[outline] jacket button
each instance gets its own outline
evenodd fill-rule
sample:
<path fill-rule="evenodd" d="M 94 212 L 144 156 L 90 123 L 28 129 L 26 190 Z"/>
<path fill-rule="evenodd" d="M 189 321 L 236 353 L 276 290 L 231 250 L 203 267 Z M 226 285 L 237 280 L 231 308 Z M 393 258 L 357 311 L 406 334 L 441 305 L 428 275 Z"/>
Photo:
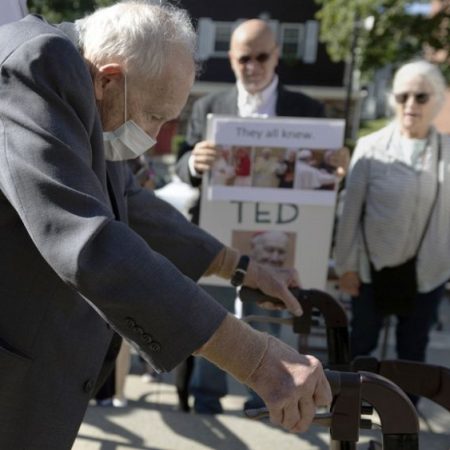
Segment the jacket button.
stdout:
<path fill-rule="evenodd" d="M 125 320 L 126 323 L 129 329 L 130 327 L 131 329 L 135 327 L 136 325 L 136 323 L 132 318 L 128 317 Z"/>
<path fill-rule="evenodd" d="M 157 342 L 152 342 L 151 344 L 150 342 L 149 349 L 153 352 L 159 352 L 161 349 L 161 347 L 159 343 Z"/>
<path fill-rule="evenodd" d="M 143 334 L 144 336 L 144 331 L 141 327 L 138 326 L 134 327 L 134 329 L 135 333 L 142 336 Z"/>
<path fill-rule="evenodd" d="M 152 338 L 149 334 L 145 334 L 142 336 L 142 340 L 143 340 L 145 344 L 150 344 L 152 342 Z"/>
<path fill-rule="evenodd" d="M 91 393 L 95 385 L 94 381 L 91 379 L 88 380 L 84 382 L 83 388 L 84 392 L 89 393 Z"/>

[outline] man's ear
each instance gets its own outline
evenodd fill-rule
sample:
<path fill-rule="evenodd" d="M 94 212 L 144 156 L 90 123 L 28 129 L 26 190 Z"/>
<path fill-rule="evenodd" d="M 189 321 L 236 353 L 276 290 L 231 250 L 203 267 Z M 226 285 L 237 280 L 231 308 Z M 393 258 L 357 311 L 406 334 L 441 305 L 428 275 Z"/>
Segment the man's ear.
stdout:
<path fill-rule="evenodd" d="M 94 80 L 94 84 L 95 96 L 97 101 L 101 101 L 103 99 L 105 90 L 109 88 L 113 84 L 121 83 L 124 76 L 124 72 L 123 68 L 120 64 L 116 63 L 110 63 L 96 68 L 93 76 Z"/>

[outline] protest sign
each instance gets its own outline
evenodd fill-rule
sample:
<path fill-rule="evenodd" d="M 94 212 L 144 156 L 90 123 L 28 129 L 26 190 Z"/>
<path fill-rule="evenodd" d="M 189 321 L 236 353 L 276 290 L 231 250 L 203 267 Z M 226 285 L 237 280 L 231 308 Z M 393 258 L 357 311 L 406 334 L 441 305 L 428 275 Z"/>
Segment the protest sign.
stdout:
<path fill-rule="evenodd" d="M 252 256 L 259 261 L 278 267 L 294 266 L 299 270 L 303 287 L 321 289 L 325 287 L 338 182 L 333 158 L 335 151 L 343 146 L 344 121 L 333 119 L 305 119 L 280 117 L 268 119 L 246 118 L 212 115 L 208 119 L 207 137 L 216 144 L 218 151 L 217 160 L 203 181 L 200 225 L 226 244 Z M 206 284 L 226 285 L 227 282 L 216 277 L 201 279 Z"/>

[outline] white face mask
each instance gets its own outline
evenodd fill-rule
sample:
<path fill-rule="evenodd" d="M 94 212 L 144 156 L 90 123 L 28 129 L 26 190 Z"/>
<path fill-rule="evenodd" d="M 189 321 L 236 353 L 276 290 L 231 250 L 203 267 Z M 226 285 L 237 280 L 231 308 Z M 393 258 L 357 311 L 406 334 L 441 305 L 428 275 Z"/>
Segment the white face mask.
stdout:
<path fill-rule="evenodd" d="M 127 79 L 125 74 L 125 90 L 124 99 L 125 103 L 124 114 L 124 124 L 113 131 L 103 132 L 103 137 L 105 156 L 106 160 L 113 161 L 120 161 L 137 158 L 155 145 L 156 141 L 153 137 L 149 136 L 143 129 L 132 120 L 126 120 L 127 114 Z"/>

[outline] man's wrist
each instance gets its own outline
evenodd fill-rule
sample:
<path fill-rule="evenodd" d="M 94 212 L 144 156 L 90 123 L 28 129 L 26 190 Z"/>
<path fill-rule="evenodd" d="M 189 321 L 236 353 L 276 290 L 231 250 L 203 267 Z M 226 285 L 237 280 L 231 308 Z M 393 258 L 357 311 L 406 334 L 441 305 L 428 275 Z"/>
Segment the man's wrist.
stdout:
<path fill-rule="evenodd" d="M 232 248 L 225 246 L 217 255 L 211 263 L 207 270 L 204 274 L 204 276 L 216 275 L 227 280 L 231 278 L 234 272 L 239 260 L 239 252 Z"/>
<path fill-rule="evenodd" d="M 250 260 L 249 256 L 245 255 L 241 255 L 235 270 L 230 280 L 230 282 L 234 287 L 238 287 L 242 285 L 249 266 Z"/>
<path fill-rule="evenodd" d="M 193 354 L 204 357 L 236 378 L 240 382 L 246 383 L 258 368 L 267 351 L 270 336 L 266 333 L 262 333 L 252 328 L 229 313 L 228 313 L 223 322 L 203 347 Z"/>

